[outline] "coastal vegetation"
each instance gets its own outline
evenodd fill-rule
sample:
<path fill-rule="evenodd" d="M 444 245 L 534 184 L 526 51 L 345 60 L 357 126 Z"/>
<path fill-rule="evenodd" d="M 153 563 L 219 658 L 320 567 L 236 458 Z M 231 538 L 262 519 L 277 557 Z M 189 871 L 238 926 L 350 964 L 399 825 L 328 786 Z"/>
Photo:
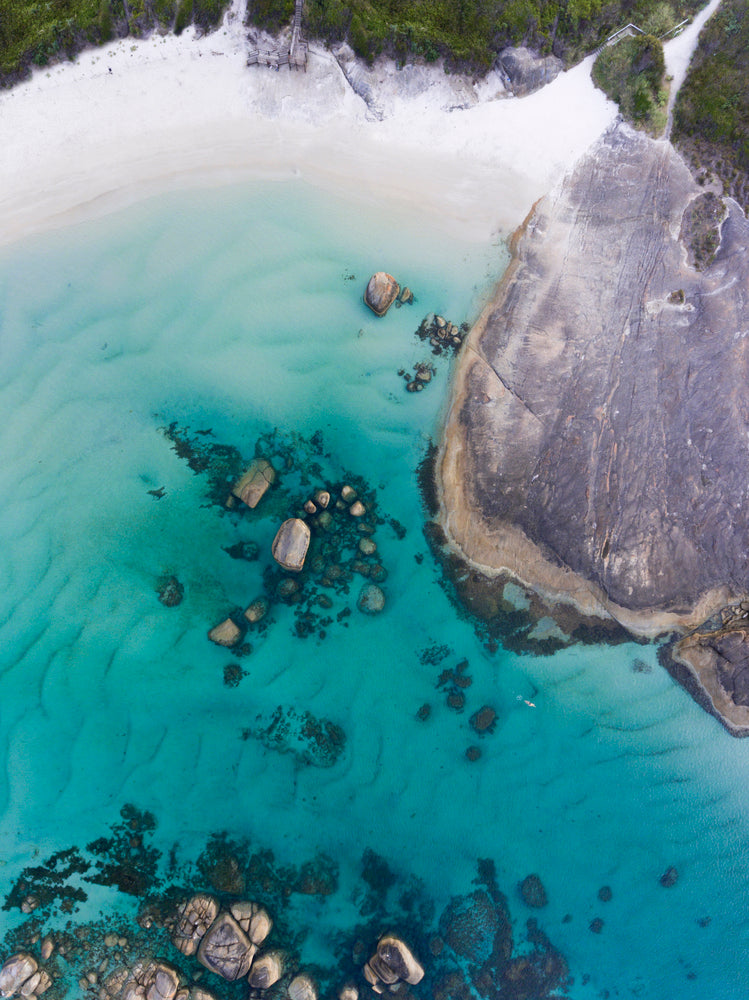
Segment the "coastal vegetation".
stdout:
<path fill-rule="evenodd" d="M 481 73 L 491 68 L 500 50 L 511 45 L 528 45 L 543 54 L 557 54 L 568 66 L 597 48 L 616 29 L 633 20 L 647 32 L 662 34 L 704 6 L 705 0 L 578 0 L 395 0 L 305 0 L 305 16 L 308 33 L 329 42 L 348 41 L 358 56 L 370 61 L 384 53 L 402 62 L 420 56 L 431 62 L 443 57 L 449 69 Z M 250 18 L 256 23 L 272 28 L 288 20 L 293 4 L 290 0 L 250 0 Z"/>
<path fill-rule="evenodd" d="M 60 59 L 69 59 L 84 48 L 105 43 L 116 37 L 141 36 L 154 29 L 179 32 L 192 22 L 206 32 L 218 26 L 230 0 L 53 0 L 0 0 L 0 85 L 10 85 L 25 77 L 34 66 L 43 66 Z"/>
<path fill-rule="evenodd" d="M 603 49 L 594 63 L 592 75 L 594 83 L 612 100 L 618 104 L 625 120 L 653 135 L 661 135 L 666 123 L 667 90 L 665 86 L 665 64 L 662 42 L 653 34 L 635 34 Z"/>
<path fill-rule="evenodd" d="M 477 73 L 487 72 L 504 46 L 527 45 L 545 54 L 555 54 L 570 65 L 598 47 L 614 30 L 631 21 L 658 36 L 705 5 L 703 0 L 525 0 L 305 0 L 304 21 L 308 36 L 332 43 L 347 40 L 357 54 L 369 61 L 384 53 L 401 62 L 420 56 L 431 62 L 444 57 L 448 69 Z M 0 0 L 0 84 L 9 85 L 29 74 L 30 68 L 73 56 L 84 47 L 105 43 L 115 37 L 140 36 L 154 29 L 179 33 L 192 22 L 207 32 L 219 24 L 228 0 Z M 248 20 L 255 25 L 275 32 L 291 21 L 294 0 L 248 0 Z"/>
<path fill-rule="evenodd" d="M 712 175 L 718 177 L 727 193 L 734 197 L 746 211 L 749 207 L 749 88 L 746 83 L 749 72 L 749 15 L 745 0 L 725 0 L 703 29 L 688 75 L 678 95 L 674 113 L 673 140 L 697 170 L 701 180 L 706 183 Z"/>

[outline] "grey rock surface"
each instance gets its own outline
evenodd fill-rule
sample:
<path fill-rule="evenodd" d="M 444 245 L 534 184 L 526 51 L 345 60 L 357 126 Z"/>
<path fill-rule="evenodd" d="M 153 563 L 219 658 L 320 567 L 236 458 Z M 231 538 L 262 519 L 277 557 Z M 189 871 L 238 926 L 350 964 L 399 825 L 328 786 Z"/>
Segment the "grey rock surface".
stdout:
<path fill-rule="evenodd" d="M 307 524 L 299 518 L 289 518 L 282 523 L 277 532 L 272 545 L 272 556 L 284 569 L 294 572 L 298 572 L 302 570 L 311 538 L 310 530 Z"/>
<path fill-rule="evenodd" d="M 233 917 L 229 913 L 224 911 L 217 918 L 202 938 L 197 953 L 198 960 L 208 969 L 230 981 L 234 981 L 248 974 L 256 948 Z"/>
<path fill-rule="evenodd" d="M 649 635 L 674 625 L 695 625 L 749 587 L 749 507 L 747 500 L 749 457 L 749 223 L 734 204 L 722 225 L 721 244 L 711 264 L 700 273 L 689 266 L 680 235 L 683 212 L 700 191 L 673 147 L 620 126 L 608 133 L 557 190 L 539 204 L 514 244 L 515 256 L 495 299 L 471 334 L 460 364 L 437 468 L 442 496 L 442 524 L 450 541 L 469 562 L 491 571 L 506 568 L 536 589 L 573 599 L 579 608 L 612 614 L 633 630 Z"/>
<path fill-rule="evenodd" d="M 381 271 L 373 274 L 369 280 L 364 297 L 365 302 L 377 316 L 384 316 L 399 294 L 400 286 L 394 277 L 386 272 Z"/>
<path fill-rule="evenodd" d="M 563 61 L 552 55 L 542 56 L 524 47 L 511 47 L 502 50 L 497 61 L 498 67 L 506 78 L 508 87 L 516 97 L 526 96 L 551 82 L 563 69 Z"/>

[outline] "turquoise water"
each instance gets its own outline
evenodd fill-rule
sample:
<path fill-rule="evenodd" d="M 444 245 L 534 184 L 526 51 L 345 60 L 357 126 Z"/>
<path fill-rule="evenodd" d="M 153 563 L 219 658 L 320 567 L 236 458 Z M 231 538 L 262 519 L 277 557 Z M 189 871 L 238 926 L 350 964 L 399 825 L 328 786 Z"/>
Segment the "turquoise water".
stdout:
<path fill-rule="evenodd" d="M 578 647 L 544 659 L 489 651 L 449 601 L 425 541 L 415 472 L 446 406 L 449 363 L 436 358 L 437 376 L 422 394 L 407 394 L 397 372 L 431 356 L 413 333 L 426 312 L 438 312 L 457 322 L 474 319 L 507 257 L 503 246 L 463 243 L 432 220 L 331 197 L 301 183 L 286 182 L 167 195 L 111 217 L 25 241 L 0 254 L 0 566 L 0 736 L 5 767 L 0 777 L 3 899 L 25 866 L 106 834 L 127 802 L 155 814 L 154 845 L 188 867 L 217 830 L 271 849 L 280 864 L 298 864 L 323 851 L 339 865 L 338 888 L 330 897 L 295 897 L 289 916 L 309 930 L 301 958 L 324 965 L 335 962 L 334 936 L 359 921 L 356 892 L 364 849 L 379 852 L 401 880 L 413 876 L 438 917 L 451 896 L 472 891 L 478 859 L 492 858 L 520 940 L 532 916 L 569 962 L 573 997 L 739 998 L 747 988 L 749 800 L 749 743 L 732 740 L 658 667 L 652 646 Z M 348 596 L 335 592 L 326 635 L 296 636 L 294 607 L 276 603 L 269 627 L 251 635 L 253 651 L 242 659 L 207 642 L 206 630 L 262 592 L 280 507 L 272 498 L 242 519 L 208 503 L 206 477 L 193 474 L 162 431 L 172 421 L 252 457 L 257 439 L 272 432 L 280 460 L 295 451 L 313 486 L 360 475 L 377 493 L 386 610 L 374 618 L 357 612 L 355 581 Z M 308 766 L 256 737 L 279 706 L 336 723 L 346 734 L 345 750 L 331 767 Z M 368 274 L 384 266 L 416 291 L 417 301 L 377 320 L 360 301 Z M 466 658 L 471 679 L 462 713 L 448 707 L 438 675 Z M 74 921 L 138 905 L 117 891 L 91 888 Z M 550 902 L 531 911 L 518 895 L 517 882 L 532 871 L 540 874 Z M 181 605 L 165 609 L 156 598 L 158 580 L 172 573 L 186 588 Z M 495 732 L 477 738 L 468 717 L 486 703 L 498 712 Z M 241 540 L 258 543 L 259 560 L 231 560 L 224 549 Z M 223 683 L 223 667 L 237 661 L 246 674 L 235 687 Z M 300 472 L 288 472 L 273 497 L 297 490 Z M 15 909 L 0 913 L 7 932 L 26 919 Z M 658 880 L 669 865 L 678 868 L 678 883 L 666 890 Z M 70 919 L 53 908 L 43 914 L 50 928 Z M 469 744 L 483 751 L 475 763 L 464 757 Z M 609 903 L 596 897 L 604 884 L 613 890 Z M 596 916 L 605 921 L 599 935 L 588 928 Z M 308 443 L 321 431 L 322 450 Z"/>

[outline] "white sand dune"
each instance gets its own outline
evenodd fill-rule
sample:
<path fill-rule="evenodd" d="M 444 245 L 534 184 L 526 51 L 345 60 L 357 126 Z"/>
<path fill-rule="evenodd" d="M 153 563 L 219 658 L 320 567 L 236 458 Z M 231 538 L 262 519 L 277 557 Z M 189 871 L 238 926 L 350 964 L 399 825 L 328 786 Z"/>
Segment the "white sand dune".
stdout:
<path fill-rule="evenodd" d="M 615 118 L 615 108 L 591 84 L 589 60 L 563 75 L 541 91 L 524 99 L 491 99 L 499 88 L 448 77 L 440 67 L 419 69 L 417 85 L 412 74 L 384 73 L 390 113 L 383 121 L 373 120 L 364 101 L 353 92 L 332 54 L 313 44 L 307 74 L 246 66 L 247 41 L 238 0 L 219 32 L 200 38 L 190 29 L 180 37 L 153 35 L 144 41 L 125 39 L 80 55 L 76 61 L 37 71 L 31 80 L 0 96 L 0 241 L 7 243 L 23 235 L 116 207 L 163 188 L 238 180 L 253 176 L 295 176 L 371 198 L 393 200 L 402 212 L 414 208 L 442 214 L 447 229 L 457 227 L 482 239 L 497 231 L 507 232 L 521 222 L 534 200 L 543 194 Z M 447 110 L 458 94 L 471 98 L 467 109 Z"/>

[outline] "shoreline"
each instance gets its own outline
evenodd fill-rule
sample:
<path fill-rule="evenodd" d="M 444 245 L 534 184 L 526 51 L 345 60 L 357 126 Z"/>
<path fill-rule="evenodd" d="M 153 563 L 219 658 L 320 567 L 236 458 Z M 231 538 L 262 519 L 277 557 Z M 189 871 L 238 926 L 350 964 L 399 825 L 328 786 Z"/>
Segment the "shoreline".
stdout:
<path fill-rule="evenodd" d="M 217 32 L 199 37 L 191 27 L 179 36 L 153 34 L 144 40 L 125 39 L 81 53 L 75 61 L 37 70 L 30 80 L 0 94 L 0 245 L 121 208 L 163 190 L 220 185 L 256 178 L 298 178 L 351 196 L 390 203 L 398 210 L 435 215 L 446 230 L 482 242 L 513 231 L 535 201 L 551 187 L 614 120 L 618 111 L 590 81 L 590 58 L 527 98 L 497 97 L 497 89 L 447 75 L 440 66 L 416 66 L 402 72 L 382 60 L 376 97 L 386 100 L 388 113 L 378 121 L 347 81 L 333 53 L 312 43 L 307 73 L 245 66 L 248 44 L 241 0 L 237 1 Z"/>

